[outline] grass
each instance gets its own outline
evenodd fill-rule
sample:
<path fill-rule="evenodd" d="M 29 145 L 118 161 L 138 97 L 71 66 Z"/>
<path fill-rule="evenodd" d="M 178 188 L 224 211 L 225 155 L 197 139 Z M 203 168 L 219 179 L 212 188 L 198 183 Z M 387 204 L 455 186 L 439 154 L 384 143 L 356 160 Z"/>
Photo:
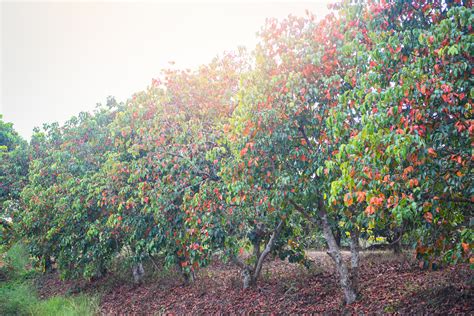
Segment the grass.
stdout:
<path fill-rule="evenodd" d="M 31 296 L 31 288 L 25 283 L 11 281 L 9 282 L 5 282 L 0 285 L 0 313 L 4 315 L 25 315 L 29 314 L 29 308 L 37 302 L 36 296 Z"/>
<path fill-rule="evenodd" d="M 2 269 L 9 279 L 0 283 L 0 315 L 31 315 L 44 316 L 57 315 L 66 316 L 93 315 L 97 314 L 99 303 L 98 298 L 84 295 L 72 296 L 58 296 L 49 298 L 45 300 L 41 300 L 38 296 L 34 287 L 32 280 L 36 275 L 35 271 L 31 268 L 31 264 L 27 250 L 22 244 L 14 244 L 7 252 L 2 255 Z"/>
<path fill-rule="evenodd" d="M 30 266 L 29 254 L 25 246 L 19 243 L 12 246 L 8 251 L 4 253 L 1 260 L 3 261 L 3 268 L 8 274 L 9 278 L 13 279 L 14 278 L 20 277 L 28 272 L 28 266 Z"/>
<path fill-rule="evenodd" d="M 57 315 L 70 316 L 95 315 L 98 309 L 98 299 L 82 295 L 71 297 L 65 297 L 59 296 L 50 298 L 46 300 L 42 300 L 37 297 L 36 293 L 31 284 L 27 281 L 21 282 L 10 281 L 0 285 L 0 314 L 5 315 L 31 315 L 44 316 Z"/>
<path fill-rule="evenodd" d="M 54 297 L 47 299 L 49 300 L 40 301 L 32 307 L 31 311 L 33 315 L 43 316 L 51 315 L 72 316 L 93 315 L 97 313 L 98 307 L 98 299 L 83 295 L 72 297 Z"/>

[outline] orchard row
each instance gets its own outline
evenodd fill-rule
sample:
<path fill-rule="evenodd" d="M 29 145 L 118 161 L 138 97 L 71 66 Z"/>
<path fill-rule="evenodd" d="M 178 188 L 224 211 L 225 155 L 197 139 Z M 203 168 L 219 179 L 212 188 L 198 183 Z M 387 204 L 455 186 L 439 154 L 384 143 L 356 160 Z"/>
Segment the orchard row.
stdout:
<path fill-rule="evenodd" d="M 255 285 L 267 255 L 274 253 L 293 262 L 306 263 L 304 239 L 315 232 L 321 232 L 337 270 L 346 303 L 356 300 L 360 239 L 381 237 L 395 245 L 408 234 L 414 236 L 417 255 L 429 265 L 473 261 L 472 248 L 474 236 L 472 225 L 474 190 L 472 169 L 474 132 L 473 105 L 473 13 L 471 1 L 423 1 L 390 0 L 358 5 L 334 4 L 332 13 L 319 21 L 311 14 L 301 18 L 291 16 L 282 21 L 269 19 L 259 34 L 260 42 L 251 54 L 243 50 L 222 56 L 195 70 L 165 70 L 147 89 L 132 96 L 124 105 L 110 100 L 92 114 L 82 113 L 62 125 L 51 124 L 37 130 L 29 145 L 19 139 L 10 125 L 2 123 L 2 181 L 3 217 L 12 217 L 12 224 L 4 223 L 4 241 L 21 237 L 46 269 L 54 258 L 57 268 L 67 277 L 92 277 L 105 273 L 116 255 L 127 253 L 134 262 L 134 275 L 138 280 L 143 272 L 141 262 L 152 256 L 162 256 L 168 266 L 177 265 L 187 280 L 218 254 L 241 267 L 244 287 Z M 342 260 L 339 238 L 341 234 L 351 248 L 350 266 Z"/>

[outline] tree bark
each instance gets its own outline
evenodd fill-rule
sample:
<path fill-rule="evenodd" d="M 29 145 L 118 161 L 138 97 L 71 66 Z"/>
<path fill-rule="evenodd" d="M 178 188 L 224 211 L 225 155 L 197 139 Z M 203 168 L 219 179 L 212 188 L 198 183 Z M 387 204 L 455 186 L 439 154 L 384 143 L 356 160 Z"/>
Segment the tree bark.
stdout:
<path fill-rule="evenodd" d="M 48 255 L 47 254 L 44 258 L 44 271 L 47 272 L 53 271 L 53 261 L 52 261 L 50 256 Z"/>
<path fill-rule="evenodd" d="M 241 268 L 242 272 L 241 272 L 243 283 L 243 288 L 246 289 L 250 287 L 255 285 L 259 277 L 265 260 L 268 255 L 273 249 L 274 245 L 280 234 L 284 224 L 284 220 L 281 220 L 273 232 L 263 251 L 260 254 L 260 243 L 254 243 L 254 250 L 254 254 L 257 260 L 253 268 L 247 264 L 242 260 L 236 256 L 232 256 L 232 261 Z"/>
<path fill-rule="evenodd" d="M 252 284 L 252 271 L 253 271 L 252 267 L 245 263 L 242 259 L 237 256 L 233 256 L 232 260 L 240 269 L 241 267 L 241 273 L 243 284 L 243 289 L 245 289 L 249 288 Z"/>
<path fill-rule="evenodd" d="M 329 249 L 328 254 L 332 259 L 335 263 L 337 271 L 339 275 L 340 281 L 340 285 L 343 291 L 344 295 L 344 299 L 346 304 L 350 304 L 354 302 L 357 297 L 356 292 L 354 289 L 350 275 L 346 265 L 343 260 L 342 255 L 340 249 L 337 245 L 336 240 L 329 224 L 328 218 L 326 213 L 320 204 L 320 215 L 323 232 L 325 238 Z"/>
<path fill-rule="evenodd" d="M 243 282 L 243 289 L 247 289 L 253 285 L 255 284 L 252 279 L 252 275 L 250 270 L 248 269 L 243 269 L 241 273 Z"/>
<path fill-rule="evenodd" d="M 145 273 L 144 270 L 142 263 L 141 262 L 137 264 L 135 264 L 132 266 L 132 270 L 133 278 L 135 283 L 141 283 L 143 279 L 144 273 Z"/>
<path fill-rule="evenodd" d="M 342 238 L 340 229 L 336 227 L 334 237 L 335 237 L 336 243 L 338 247 L 341 247 L 341 238 Z"/>
<path fill-rule="evenodd" d="M 185 278 L 185 283 L 188 284 L 194 283 L 195 279 L 195 275 L 194 271 L 192 271 L 188 273 L 187 272 L 183 272 L 184 280 Z"/>
<path fill-rule="evenodd" d="M 276 240 L 277 240 L 282 229 L 284 224 L 283 220 L 281 220 L 273 232 L 265 248 L 258 258 L 254 271 L 252 278 L 253 283 L 256 283 L 256 281 L 259 277 L 263 264 L 264 261 L 273 248 Z"/>
<path fill-rule="evenodd" d="M 356 294 L 358 294 L 359 286 L 359 263 L 360 259 L 359 254 L 360 249 L 359 242 L 359 233 L 358 228 L 354 227 L 351 232 L 350 248 L 351 250 L 351 270 L 352 284 Z"/>
<path fill-rule="evenodd" d="M 401 229 L 396 228 L 394 232 L 394 241 L 391 242 L 391 246 L 393 250 L 394 254 L 398 255 L 401 254 L 401 242 L 402 232 L 399 230 Z"/>
<path fill-rule="evenodd" d="M 181 264 L 182 261 L 178 259 L 178 260 L 176 263 L 177 268 L 180 272 L 183 278 L 185 286 L 186 285 L 188 285 L 194 282 L 195 278 L 194 271 L 188 272 L 184 270 Z"/>

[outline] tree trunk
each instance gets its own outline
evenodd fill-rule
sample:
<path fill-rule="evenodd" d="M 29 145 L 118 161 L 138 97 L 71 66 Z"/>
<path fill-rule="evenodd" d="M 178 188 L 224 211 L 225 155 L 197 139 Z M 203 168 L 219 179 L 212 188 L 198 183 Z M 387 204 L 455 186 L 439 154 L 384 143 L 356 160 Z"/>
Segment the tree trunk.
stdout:
<path fill-rule="evenodd" d="M 340 285 L 343 291 L 344 295 L 345 303 L 350 304 L 356 300 L 357 296 L 352 283 L 346 264 L 344 263 L 340 249 L 337 245 L 336 240 L 329 224 L 326 212 L 324 210 L 320 204 L 320 213 L 321 223 L 323 230 L 323 234 L 326 240 L 329 249 L 328 253 L 329 255 L 335 263 L 337 271 L 339 275 L 340 281 Z"/>
<path fill-rule="evenodd" d="M 391 244 L 392 249 L 394 253 L 394 254 L 398 255 L 401 254 L 401 240 L 402 234 L 400 230 L 399 229 L 395 229 L 394 234 L 394 240 Z"/>
<path fill-rule="evenodd" d="M 358 287 L 359 285 L 359 260 L 360 262 L 359 253 L 360 249 L 359 242 L 359 233 L 358 228 L 354 227 L 351 232 L 350 248 L 351 250 L 351 270 L 352 284 L 354 289 L 357 294 L 359 289 Z"/>
<path fill-rule="evenodd" d="M 192 271 L 189 273 L 183 269 L 182 265 L 181 264 L 182 261 L 178 260 L 176 263 L 177 268 L 180 272 L 183 278 L 185 286 L 186 285 L 193 283 L 195 279 L 194 271 Z"/>
<path fill-rule="evenodd" d="M 341 247 L 341 232 L 339 228 L 336 228 L 335 231 L 334 235 L 336 243 L 338 247 Z"/>
<path fill-rule="evenodd" d="M 190 284 L 194 282 L 195 280 L 195 276 L 194 271 L 189 272 L 191 273 L 183 272 L 183 276 L 185 281 L 185 284 Z"/>
<path fill-rule="evenodd" d="M 47 256 L 44 257 L 44 271 L 47 272 L 53 271 L 53 260 L 52 262 L 51 257 L 47 255 Z"/>
<path fill-rule="evenodd" d="M 252 279 L 252 272 L 248 269 L 244 268 L 246 269 L 243 269 L 241 274 L 242 274 L 243 285 L 243 289 L 247 289 L 251 286 L 255 284 L 254 283 Z"/>
<path fill-rule="evenodd" d="M 241 272 L 243 283 L 243 289 L 246 289 L 250 287 L 255 285 L 259 277 L 265 260 L 269 253 L 272 251 L 276 241 L 277 240 L 282 229 L 284 224 L 283 220 L 279 222 L 279 223 L 273 232 L 263 251 L 260 254 L 260 243 L 254 243 L 254 254 L 257 260 L 253 268 L 247 264 L 242 260 L 236 256 L 232 257 L 233 262 L 241 268 L 242 272 Z"/>
<path fill-rule="evenodd" d="M 341 253 L 329 223 L 325 207 L 321 199 L 318 200 L 318 210 L 320 221 L 318 221 L 313 217 L 303 208 L 290 199 L 290 203 L 311 222 L 316 225 L 321 227 L 323 230 L 323 234 L 329 249 L 328 254 L 333 260 L 335 263 L 340 280 L 340 285 L 343 291 L 346 304 L 351 304 L 358 298 L 355 290 L 349 273 L 346 265 L 343 260 Z"/>
<path fill-rule="evenodd" d="M 283 220 L 281 220 L 273 232 L 265 248 L 258 258 L 257 261 L 252 278 L 254 284 L 256 281 L 259 278 L 263 264 L 264 261 L 273 248 L 276 240 L 277 240 L 282 229 L 284 224 Z"/>
<path fill-rule="evenodd" d="M 132 271 L 134 282 L 137 283 L 137 284 L 142 282 L 144 274 L 145 273 L 144 270 L 142 263 L 141 262 L 137 264 L 134 264 L 132 267 Z"/>

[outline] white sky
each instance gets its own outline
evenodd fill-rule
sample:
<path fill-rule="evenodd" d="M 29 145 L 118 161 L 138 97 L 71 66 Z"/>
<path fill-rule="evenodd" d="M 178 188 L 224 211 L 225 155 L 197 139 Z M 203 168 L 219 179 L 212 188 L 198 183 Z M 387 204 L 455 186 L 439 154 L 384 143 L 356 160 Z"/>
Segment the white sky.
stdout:
<path fill-rule="evenodd" d="M 247 1 L 238 2 L 226 1 L 206 2 L 166 1 L 130 2 L 7 2 L 0 0 L 0 74 L 0 111 L 6 121 L 13 122 L 15 128 L 23 137 L 30 138 L 34 126 L 42 126 L 44 122 L 64 121 L 82 111 L 90 111 L 99 103 L 105 103 L 107 96 L 111 95 L 123 102 L 135 92 L 142 90 L 158 75 L 161 69 L 169 66 L 168 61 L 175 61 L 178 68 L 193 68 L 209 61 L 218 54 L 244 46 L 252 50 L 257 42 L 256 33 L 263 25 L 266 17 L 284 18 L 289 14 L 303 15 L 306 8 L 320 17 L 328 13 L 327 6 L 332 0 L 316 0 L 303 2 Z"/>

